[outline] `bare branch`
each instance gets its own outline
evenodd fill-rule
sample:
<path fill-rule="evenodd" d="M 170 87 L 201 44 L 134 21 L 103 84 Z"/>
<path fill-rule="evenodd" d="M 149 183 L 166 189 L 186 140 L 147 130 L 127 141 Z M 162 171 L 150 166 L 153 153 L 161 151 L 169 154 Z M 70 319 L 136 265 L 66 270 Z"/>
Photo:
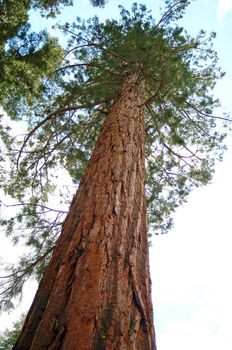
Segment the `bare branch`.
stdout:
<path fill-rule="evenodd" d="M 58 210 L 60 209 L 54 209 L 44 205 L 36 204 L 38 203 L 34 204 L 30 203 L 29 202 L 27 203 L 20 203 L 16 204 L 6 205 L 6 207 L 15 207 L 28 205 L 29 206 L 39 207 L 45 209 L 49 210 L 50 211 L 61 213 L 66 213 L 69 211 Z"/>

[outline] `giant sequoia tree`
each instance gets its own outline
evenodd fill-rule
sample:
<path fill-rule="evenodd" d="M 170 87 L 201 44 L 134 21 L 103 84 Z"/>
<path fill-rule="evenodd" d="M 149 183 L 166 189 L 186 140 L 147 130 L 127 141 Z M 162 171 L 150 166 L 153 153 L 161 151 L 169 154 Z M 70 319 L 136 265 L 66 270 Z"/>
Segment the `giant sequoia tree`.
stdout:
<path fill-rule="evenodd" d="M 69 36 L 68 47 L 52 72 L 39 76 L 31 91 L 24 90 L 15 97 L 9 94 L 3 101 L 3 105 L 12 117 L 28 123 L 28 132 L 23 140 L 14 141 L 7 130 L 0 129 L 12 167 L 8 167 L 8 177 L 4 176 L 3 188 L 6 193 L 17 201 L 15 215 L 1 221 L 15 241 L 22 239 L 32 249 L 32 253 L 22 258 L 18 266 L 14 266 L 2 283 L 2 307 L 11 307 L 11 297 L 21 292 L 24 281 L 34 272 L 41 281 L 33 303 L 28 314 L 21 334 L 14 348 L 18 350 L 67 349 L 133 349 L 142 350 L 155 349 L 148 263 L 148 241 L 147 218 L 152 232 L 165 232 L 171 227 L 170 214 L 183 201 L 194 186 L 207 183 L 212 176 L 214 160 L 221 156 L 224 134 L 216 129 L 221 118 L 213 116 L 213 109 L 219 105 L 210 93 L 221 73 L 217 66 L 217 57 L 212 48 L 213 34 L 207 38 L 202 30 L 196 38 L 190 37 L 176 22 L 183 14 L 187 1 L 167 2 L 169 7 L 158 22 L 154 21 L 144 6 L 133 5 L 131 13 L 121 8 L 121 20 L 109 20 L 101 24 L 96 17 L 83 23 L 79 18 L 73 25 L 67 24 L 60 29 Z M 65 168 L 79 188 L 73 198 L 67 217 L 63 220 L 63 207 L 53 210 L 50 206 L 53 179 L 60 168 Z"/>

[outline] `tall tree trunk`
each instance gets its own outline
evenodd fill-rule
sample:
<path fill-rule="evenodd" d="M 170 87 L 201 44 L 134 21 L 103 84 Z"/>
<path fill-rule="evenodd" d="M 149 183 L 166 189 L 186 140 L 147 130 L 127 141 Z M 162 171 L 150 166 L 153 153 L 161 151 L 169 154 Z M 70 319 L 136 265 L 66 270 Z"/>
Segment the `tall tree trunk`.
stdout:
<path fill-rule="evenodd" d="M 142 350 L 156 350 L 153 323 L 148 261 L 148 248 L 146 220 L 144 147 L 144 110 L 142 106 L 144 99 L 144 83 L 134 76 L 130 76 L 126 79 L 120 96 L 114 104 L 103 127 L 76 195 L 72 203 L 51 261 L 42 280 L 28 315 L 22 332 L 13 350 L 125 350 L 129 349 Z"/>

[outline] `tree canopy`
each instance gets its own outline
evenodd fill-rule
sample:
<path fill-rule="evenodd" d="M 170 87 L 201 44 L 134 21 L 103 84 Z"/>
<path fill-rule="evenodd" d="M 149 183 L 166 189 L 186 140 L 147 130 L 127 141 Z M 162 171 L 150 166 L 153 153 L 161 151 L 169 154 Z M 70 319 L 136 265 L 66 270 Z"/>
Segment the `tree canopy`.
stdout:
<path fill-rule="evenodd" d="M 2 191 L 12 199 L 16 214 L 2 217 L 1 224 L 14 242 L 22 241 L 31 249 L 31 253 L 22 257 L 17 265 L 9 269 L 8 277 L 2 280 L 2 308 L 12 308 L 12 297 L 21 293 L 23 284 L 31 274 L 35 274 L 39 280 L 54 247 L 65 214 L 64 203 L 70 202 L 70 195 L 59 196 L 60 206 L 52 209 L 52 193 L 58 193 L 55 187 L 57 173 L 63 168 L 70 175 L 76 187 L 80 181 L 83 171 L 86 166 L 99 131 L 113 103 L 120 94 L 124 78 L 131 74 L 140 76 L 144 81 L 146 89 L 145 109 L 146 136 L 147 197 L 150 228 L 150 233 L 165 233 L 172 225 L 171 215 L 178 205 L 185 201 L 190 191 L 195 187 L 209 182 L 212 176 L 215 160 L 221 159 L 225 134 L 218 122 L 226 122 L 226 118 L 214 116 L 214 111 L 219 105 L 219 101 L 212 96 L 212 89 L 223 74 L 217 64 L 217 56 L 212 46 L 215 33 L 207 35 L 202 29 L 196 37 L 191 37 L 178 23 L 189 1 L 166 1 L 166 8 L 160 20 L 154 20 L 144 5 L 134 4 L 130 12 L 120 6 L 121 16 L 119 20 L 107 20 L 103 24 L 95 17 L 83 22 L 79 17 L 74 24 L 68 23 L 58 28 L 68 37 L 68 46 L 64 49 L 59 47 L 56 41 L 48 37 L 46 33 L 31 34 L 31 40 L 25 40 L 24 34 L 7 42 L 8 62 L 13 59 L 12 70 L 5 73 L 2 85 L 1 104 L 11 118 L 22 123 L 27 130 L 25 137 L 14 138 L 12 132 L 2 124 L 0 130 L 8 163 L 7 169 L 2 170 Z M 16 63 L 14 55 L 21 57 Z"/>

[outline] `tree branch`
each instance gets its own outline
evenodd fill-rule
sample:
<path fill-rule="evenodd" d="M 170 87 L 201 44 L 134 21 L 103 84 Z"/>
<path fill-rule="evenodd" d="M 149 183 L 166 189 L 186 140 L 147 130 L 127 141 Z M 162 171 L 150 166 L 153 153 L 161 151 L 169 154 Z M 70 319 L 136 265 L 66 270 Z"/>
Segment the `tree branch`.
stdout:
<path fill-rule="evenodd" d="M 172 5 L 164 14 L 161 18 L 157 25 L 156 24 L 155 28 L 158 28 L 161 23 L 166 19 L 176 6 L 177 6 L 182 3 L 186 3 L 186 1 L 185 0 L 181 0 L 177 2 Z"/>
<path fill-rule="evenodd" d="M 188 105 L 198 113 L 203 116 L 210 118 L 222 120 L 230 122 L 232 122 L 232 119 L 221 117 L 208 114 L 201 111 L 191 104 L 192 103 L 187 102 Z"/>
<path fill-rule="evenodd" d="M 77 111 L 75 110 L 85 109 L 99 105 L 105 102 L 108 102 L 105 100 L 101 100 L 85 105 L 76 105 L 63 108 L 57 110 L 51 113 L 41 121 L 29 132 L 25 138 L 22 146 L 19 152 L 19 154 L 17 160 L 17 170 L 19 170 L 19 161 L 23 151 L 28 141 L 35 132 L 49 120 L 55 116 L 70 111 Z"/>
<path fill-rule="evenodd" d="M 20 203 L 8 205 L 5 206 L 7 207 L 11 207 L 24 206 L 28 206 L 26 205 L 31 206 L 38 207 L 49 210 L 50 211 L 61 213 L 68 213 L 68 211 L 65 211 L 51 208 L 47 206 L 38 204 L 34 204 L 27 202 L 29 203 Z"/>

